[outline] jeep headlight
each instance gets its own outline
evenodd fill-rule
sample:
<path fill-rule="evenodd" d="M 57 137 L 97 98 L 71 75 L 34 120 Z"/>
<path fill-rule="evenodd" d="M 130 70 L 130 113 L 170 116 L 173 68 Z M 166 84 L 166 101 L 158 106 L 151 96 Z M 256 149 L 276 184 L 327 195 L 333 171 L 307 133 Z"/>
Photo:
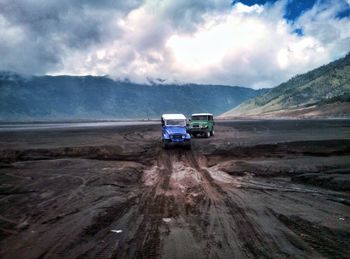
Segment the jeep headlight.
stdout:
<path fill-rule="evenodd" d="M 183 140 L 185 137 L 185 135 L 182 135 Z"/>

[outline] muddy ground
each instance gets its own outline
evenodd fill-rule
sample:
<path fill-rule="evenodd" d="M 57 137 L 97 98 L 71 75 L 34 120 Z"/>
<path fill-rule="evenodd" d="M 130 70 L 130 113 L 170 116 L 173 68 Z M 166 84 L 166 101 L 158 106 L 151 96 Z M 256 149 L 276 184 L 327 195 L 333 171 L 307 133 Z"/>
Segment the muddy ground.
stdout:
<path fill-rule="evenodd" d="M 0 258 L 273 258 L 350 258 L 350 121 L 342 120 L 324 121 L 264 121 L 218 122 L 215 137 L 194 139 L 192 151 L 176 148 L 163 151 L 160 142 L 160 127 L 156 125 L 114 126 L 95 128 L 80 128 L 9 131 L 0 131 Z"/>

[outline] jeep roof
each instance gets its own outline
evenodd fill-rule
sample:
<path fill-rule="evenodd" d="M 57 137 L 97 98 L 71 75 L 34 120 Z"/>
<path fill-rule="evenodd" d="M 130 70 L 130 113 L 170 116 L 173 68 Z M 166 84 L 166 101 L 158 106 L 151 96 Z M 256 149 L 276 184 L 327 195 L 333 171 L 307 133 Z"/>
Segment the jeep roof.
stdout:
<path fill-rule="evenodd" d="M 196 113 L 194 114 L 190 115 L 192 116 L 213 116 L 213 114 L 209 113 Z"/>
<path fill-rule="evenodd" d="M 182 114 L 163 114 L 162 117 L 165 120 L 186 120 L 186 117 Z"/>

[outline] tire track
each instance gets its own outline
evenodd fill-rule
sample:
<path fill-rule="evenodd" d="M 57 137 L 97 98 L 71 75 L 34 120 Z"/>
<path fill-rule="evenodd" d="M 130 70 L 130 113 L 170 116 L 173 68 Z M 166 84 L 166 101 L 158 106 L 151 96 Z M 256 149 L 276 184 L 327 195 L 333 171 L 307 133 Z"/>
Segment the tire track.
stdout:
<path fill-rule="evenodd" d="M 252 257 L 264 257 L 268 258 L 272 255 L 284 256 L 279 251 L 278 246 L 274 243 L 270 241 L 270 237 L 265 233 L 262 230 L 256 222 L 246 214 L 245 210 L 238 204 L 243 201 L 237 196 L 232 197 L 232 192 L 229 193 L 212 178 L 209 171 L 199 165 L 199 159 L 193 151 L 186 153 L 186 158 L 189 163 L 200 172 L 205 180 L 207 198 L 211 199 L 217 211 L 216 214 L 220 215 L 223 211 L 229 214 L 231 218 L 231 224 L 235 226 L 235 232 L 238 238 L 238 242 L 244 252 L 245 256 Z M 219 231 L 226 232 L 224 224 L 222 224 Z M 207 232 L 207 227 L 202 230 Z M 209 208 L 203 208 L 207 210 Z M 223 235 L 227 237 L 227 234 Z"/>
<path fill-rule="evenodd" d="M 169 188 L 170 179 L 172 172 L 172 160 L 173 152 L 163 152 L 161 151 L 156 162 L 158 169 L 159 178 L 155 184 L 144 191 L 139 202 L 139 207 L 133 209 L 133 212 L 128 224 L 130 226 L 134 226 L 134 230 L 129 231 L 134 233 L 131 237 L 120 242 L 118 247 L 113 254 L 113 258 L 156 258 L 160 256 L 161 247 L 160 232 L 160 227 L 163 223 L 162 219 L 165 218 L 176 217 L 178 214 L 178 208 L 174 196 L 166 195 L 166 193 Z M 135 224 L 136 222 L 140 222 L 140 224 Z"/>

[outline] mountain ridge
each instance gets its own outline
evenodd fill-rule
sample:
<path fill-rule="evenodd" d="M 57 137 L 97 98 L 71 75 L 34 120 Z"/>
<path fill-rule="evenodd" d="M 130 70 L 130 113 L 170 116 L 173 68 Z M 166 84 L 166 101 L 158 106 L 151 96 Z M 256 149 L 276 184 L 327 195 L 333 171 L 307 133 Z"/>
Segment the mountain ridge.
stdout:
<path fill-rule="evenodd" d="M 236 86 L 185 84 L 149 84 L 145 85 L 124 81 L 116 81 L 106 76 L 72 76 L 66 75 L 52 76 L 48 75 L 40 76 L 23 76 L 17 73 L 3 70 L 0 74 L 0 121 L 47 121 L 78 120 L 103 120 L 126 119 L 150 119 L 159 118 L 162 113 L 178 112 L 188 115 L 195 112 L 212 112 L 216 116 L 247 99 L 266 92 L 266 90 L 257 90 Z"/>
<path fill-rule="evenodd" d="M 238 106 L 220 115 L 223 118 L 245 118 L 297 117 L 305 118 L 312 117 L 350 117 L 350 52 L 344 57 L 303 74 L 295 76 L 289 80 L 271 89 L 263 95 L 252 98 L 242 103 Z M 332 112 L 324 112 L 325 104 L 329 109 L 331 104 L 336 103 L 343 103 L 343 111 L 338 110 L 332 114 Z M 313 107 L 314 113 L 309 114 L 311 105 Z M 320 107 L 317 113 L 317 107 Z"/>

